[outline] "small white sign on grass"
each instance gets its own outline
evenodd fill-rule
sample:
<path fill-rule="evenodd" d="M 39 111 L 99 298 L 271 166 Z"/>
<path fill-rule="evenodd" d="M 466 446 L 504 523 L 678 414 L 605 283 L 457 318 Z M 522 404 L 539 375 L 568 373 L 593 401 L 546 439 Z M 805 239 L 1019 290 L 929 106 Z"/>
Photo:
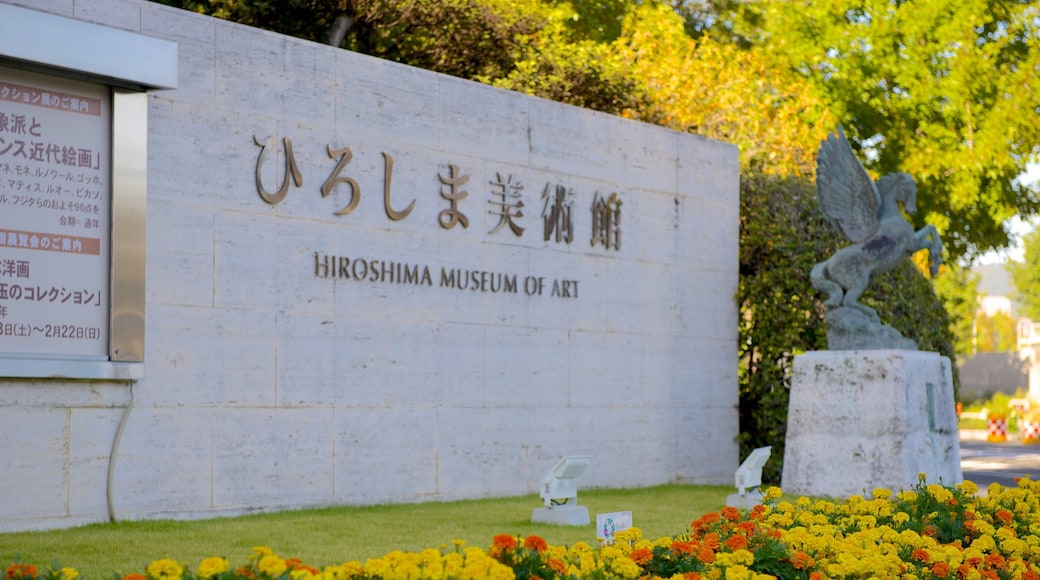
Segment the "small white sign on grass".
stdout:
<path fill-rule="evenodd" d="M 609 545 L 613 543 L 614 536 L 616 532 L 624 530 L 632 526 L 632 511 L 621 511 L 601 514 L 596 514 L 597 537 L 603 540 L 603 543 Z"/>

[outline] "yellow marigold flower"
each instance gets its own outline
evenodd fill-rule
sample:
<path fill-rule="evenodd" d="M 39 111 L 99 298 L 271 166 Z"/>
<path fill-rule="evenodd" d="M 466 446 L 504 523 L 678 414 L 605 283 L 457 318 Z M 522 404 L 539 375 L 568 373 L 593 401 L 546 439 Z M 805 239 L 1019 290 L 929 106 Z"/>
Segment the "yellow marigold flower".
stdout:
<path fill-rule="evenodd" d="M 889 489 L 885 488 L 875 488 L 871 494 L 874 499 L 879 500 L 886 500 L 891 497 L 892 493 Z"/>
<path fill-rule="evenodd" d="M 178 563 L 171 559 L 161 559 L 153 562 L 146 569 L 148 576 L 156 580 L 179 580 L 183 574 L 183 567 Z"/>
<path fill-rule="evenodd" d="M 740 549 L 732 552 L 733 560 L 738 564 L 749 566 L 754 563 L 754 554 L 750 551 L 746 549 Z"/>
<path fill-rule="evenodd" d="M 265 574 L 275 577 L 282 575 L 288 567 L 284 559 L 272 554 L 261 557 L 257 564 L 258 569 Z"/>
<path fill-rule="evenodd" d="M 356 560 L 352 560 L 342 564 L 341 567 L 348 578 L 360 576 L 362 575 L 364 569 L 362 563 Z"/>
<path fill-rule="evenodd" d="M 208 578 L 229 571 L 230 567 L 228 560 L 221 557 L 211 557 L 203 560 L 199 565 L 197 571 L 197 575 L 201 578 Z"/>
<path fill-rule="evenodd" d="M 294 569 L 289 572 L 289 577 L 293 580 L 313 580 L 318 577 L 310 571 L 312 570 L 305 568 L 297 568 L 299 569 Z"/>
<path fill-rule="evenodd" d="M 965 480 L 956 486 L 957 488 L 969 495 L 975 495 L 978 491 L 978 486 L 973 481 Z"/>
<path fill-rule="evenodd" d="M 622 556 L 613 560 L 610 565 L 610 569 L 616 574 L 624 578 L 632 580 L 639 578 L 642 574 L 642 568 L 629 558 Z"/>
<path fill-rule="evenodd" d="M 62 567 L 59 572 L 61 580 L 75 580 L 79 577 L 79 573 L 76 569 L 69 567 Z"/>
<path fill-rule="evenodd" d="M 593 553 L 590 551 L 586 552 L 582 552 L 579 557 L 580 570 L 584 575 L 592 572 L 598 568 L 598 564 Z"/>
<path fill-rule="evenodd" d="M 926 489 L 929 494 L 938 501 L 942 503 L 945 503 L 951 499 L 953 499 L 952 493 L 945 487 L 938 484 L 929 484 Z"/>
<path fill-rule="evenodd" d="M 490 580 L 515 580 L 515 572 L 511 567 L 496 563 L 494 567 L 490 571 L 488 578 Z"/>
<path fill-rule="evenodd" d="M 898 501 L 907 502 L 912 502 L 916 501 L 917 495 L 914 491 L 905 490 L 898 493 L 896 497 Z"/>
<path fill-rule="evenodd" d="M 763 495 L 763 502 L 769 502 L 774 501 L 778 499 L 782 496 L 782 491 L 780 487 L 774 486 L 768 487 Z"/>
<path fill-rule="evenodd" d="M 587 543 L 579 541 L 572 545 L 570 550 L 572 554 L 579 554 L 583 552 L 587 552 L 593 550 Z"/>
<path fill-rule="evenodd" d="M 741 565 L 738 565 L 727 568 L 725 572 L 725 580 L 751 580 L 751 573 L 749 569 Z"/>
<path fill-rule="evenodd" d="M 256 546 L 252 548 L 253 556 L 250 558 L 257 560 L 265 556 L 273 555 L 273 550 L 267 547 L 263 546 Z"/>
<path fill-rule="evenodd" d="M 616 542 L 620 541 L 629 542 L 634 542 L 640 540 L 643 536 L 641 530 L 636 527 L 632 527 L 616 532 L 614 537 Z"/>

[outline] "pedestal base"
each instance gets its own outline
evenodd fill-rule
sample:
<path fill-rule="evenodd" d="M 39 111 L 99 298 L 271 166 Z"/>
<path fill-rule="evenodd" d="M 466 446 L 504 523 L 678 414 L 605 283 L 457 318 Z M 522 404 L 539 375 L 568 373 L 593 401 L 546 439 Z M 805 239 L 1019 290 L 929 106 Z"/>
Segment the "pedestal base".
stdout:
<path fill-rule="evenodd" d="M 739 493 L 730 494 L 727 498 L 725 506 L 745 510 L 751 510 L 756 506 L 762 504 L 763 495 L 757 488 L 756 490 L 748 491 L 743 495 Z"/>
<path fill-rule="evenodd" d="M 565 505 L 551 508 L 545 507 L 533 509 L 531 521 L 537 523 L 544 523 L 562 525 L 580 526 L 589 524 L 591 521 L 587 507 L 578 505 L 570 506 Z"/>
<path fill-rule="evenodd" d="M 844 498 L 854 495 L 869 495 L 874 488 L 907 489 L 918 482 L 920 473 L 925 474 L 927 483 L 955 484 L 962 481 L 957 424 L 949 359 L 936 353 L 904 350 L 871 350 L 867 351 L 816 351 L 795 357 L 789 407 L 782 481 L 782 491 L 792 494 Z"/>

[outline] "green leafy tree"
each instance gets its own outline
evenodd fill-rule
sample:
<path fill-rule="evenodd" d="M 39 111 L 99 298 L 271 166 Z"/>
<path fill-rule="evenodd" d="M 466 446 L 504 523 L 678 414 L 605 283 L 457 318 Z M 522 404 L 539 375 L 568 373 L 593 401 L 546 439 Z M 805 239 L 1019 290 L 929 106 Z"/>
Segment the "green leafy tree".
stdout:
<path fill-rule="evenodd" d="M 1022 307 L 1021 314 L 1031 320 L 1040 322 L 1040 229 L 1036 229 L 1022 237 L 1024 262 L 1012 262 L 1007 265 L 1017 293 L 1017 298 Z"/>
<path fill-rule="evenodd" d="M 769 53 L 755 49 L 745 50 L 709 38 L 693 39 L 685 32 L 682 19 L 665 4 L 649 2 L 638 6 L 628 13 L 620 36 L 613 51 L 623 58 L 642 95 L 640 109 L 626 112 L 627 116 L 675 129 L 733 143 L 740 147 L 742 168 L 777 175 L 808 175 L 814 172 L 816 150 L 834 121 L 815 88 L 792 71 L 776 63 Z"/>
<path fill-rule="evenodd" d="M 969 268 L 955 264 L 943 264 L 939 274 L 933 279 L 934 287 L 951 319 L 950 329 L 953 336 L 954 349 L 958 357 L 966 357 L 975 354 L 975 319 L 980 297 L 978 289 L 980 277 Z"/>
<path fill-rule="evenodd" d="M 866 166 L 878 175 L 902 170 L 913 176 L 919 188 L 917 226 L 933 222 L 942 233 L 952 260 L 1008 245 L 1009 237 L 1004 224 L 1013 215 L 1033 216 L 1040 208 L 1036 187 L 1023 185 L 1016 179 L 1040 151 L 1040 123 L 1034 122 L 1040 107 L 1040 22 L 1035 0 L 905 0 L 864 0 L 833 2 L 750 0 L 743 2 L 717 1 L 679 3 L 710 7 L 710 19 L 701 15 L 701 33 L 736 44 L 771 51 L 826 96 L 828 107 L 865 154 Z"/>

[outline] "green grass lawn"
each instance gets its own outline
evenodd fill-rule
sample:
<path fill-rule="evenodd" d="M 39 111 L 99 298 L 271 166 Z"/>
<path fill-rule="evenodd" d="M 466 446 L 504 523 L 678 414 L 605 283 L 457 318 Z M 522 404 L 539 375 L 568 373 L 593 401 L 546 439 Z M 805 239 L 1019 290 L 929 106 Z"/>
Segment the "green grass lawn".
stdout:
<path fill-rule="evenodd" d="M 570 545 L 581 540 L 596 545 L 595 515 L 600 512 L 633 511 L 633 525 L 650 538 L 675 535 L 685 530 L 689 523 L 704 513 L 720 510 L 733 487 L 717 486 L 665 485 L 646 488 L 590 490 L 579 491 L 579 504 L 587 507 L 593 523 L 575 528 L 531 523 L 531 511 L 542 504 L 537 495 L 479 500 L 317 509 L 191 521 L 154 520 L 91 525 L 65 530 L 0 534 L 0 566 L 17 559 L 41 566 L 55 565 L 76 567 L 84 580 L 110 579 L 114 573 L 143 572 L 147 563 L 160 558 L 173 558 L 194 569 L 204 557 L 225 556 L 235 565 L 246 563 L 253 546 L 267 546 L 283 557 L 295 557 L 313 565 L 326 565 L 381 556 L 393 550 L 413 551 L 450 546 L 453 540 L 463 540 L 469 545 L 487 548 L 495 534 L 539 535 L 552 545 Z"/>

